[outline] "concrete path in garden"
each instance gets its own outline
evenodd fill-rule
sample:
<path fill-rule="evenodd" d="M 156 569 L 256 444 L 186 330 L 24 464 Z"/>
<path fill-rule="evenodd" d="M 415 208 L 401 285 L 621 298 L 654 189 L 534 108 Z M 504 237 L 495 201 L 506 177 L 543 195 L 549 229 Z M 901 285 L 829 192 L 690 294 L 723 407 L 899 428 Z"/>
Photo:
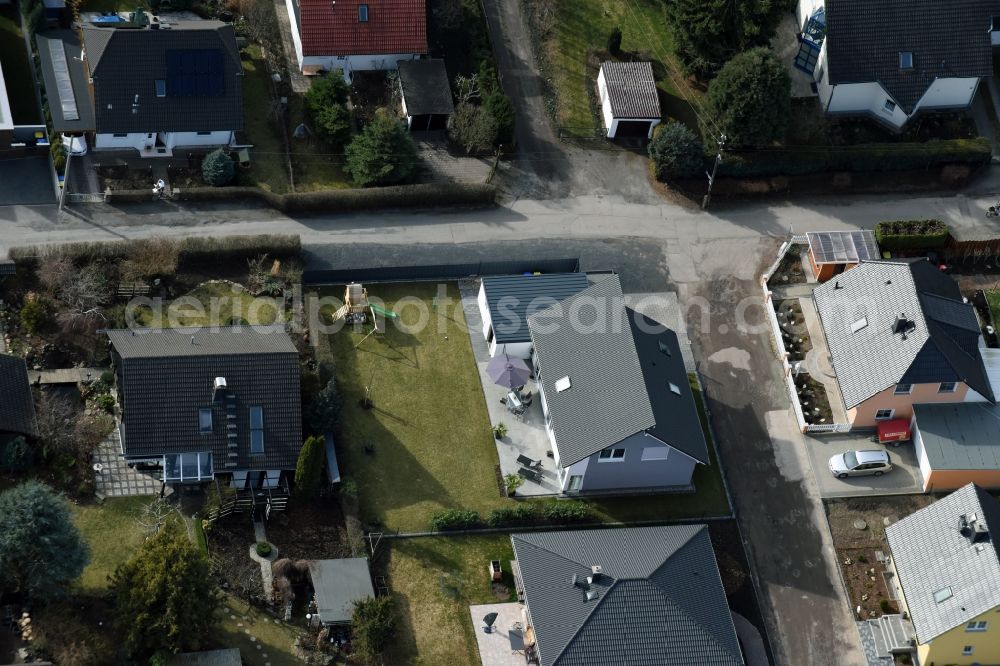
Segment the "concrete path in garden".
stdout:
<path fill-rule="evenodd" d="M 28 369 L 29 381 L 33 384 L 73 384 L 99 380 L 102 373 L 111 370 L 107 368 L 64 368 L 62 369 L 36 370 Z"/>
<path fill-rule="evenodd" d="M 284 56 L 292 89 L 296 93 L 306 93 L 310 88 L 310 79 L 302 74 L 299 68 L 293 42 L 292 30 L 286 3 L 282 0 L 274 0 L 274 7 L 282 43 L 281 51 Z"/>
<path fill-rule="evenodd" d="M 273 583 L 272 564 L 278 555 L 278 549 L 271 543 L 271 552 L 265 557 L 258 554 L 256 548 L 256 543 L 270 543 L 267 539 L 264 523 L 260 521 L 254 521 L 254 527 L 255 543 L 251 544 L 249 548 L 249 554 L 251 558 L 259 563 L 261 571 L 264 596 L 267 600 L 269 605 L 273 603 Z"/>

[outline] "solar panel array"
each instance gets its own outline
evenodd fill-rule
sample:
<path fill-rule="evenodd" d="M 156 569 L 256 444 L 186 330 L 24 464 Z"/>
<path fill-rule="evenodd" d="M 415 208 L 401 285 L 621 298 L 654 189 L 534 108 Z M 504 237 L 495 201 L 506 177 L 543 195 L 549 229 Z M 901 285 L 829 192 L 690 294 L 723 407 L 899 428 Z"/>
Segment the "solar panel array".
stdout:
<path fill-rule="evenodd" d="M 70 76 L 68 63 L 65 51 L 64 42 L 60 40 L 50 39 L 47 43 L 51 58 L 52 66 L 58 90 L 58 95 L 63 118 L 68 121 L 79 120 L 79 114 Z"/>
<path fill-rule="evenodd" d="M 224 70 L 224 56 L 220 49 L 181 49 L 166 51 L 167 67 L 167 96 L 172 97 L 218 97 L 225 95 Z"/>
<path fill-rule="evenodd" d="M 817 263 L 854 263 L 879 259 L 879 251 L 873 234 L 869 231 L 835 231 L 833 232 L 812 232 L 808 233 L 809 246 L 814 258 Z"/>

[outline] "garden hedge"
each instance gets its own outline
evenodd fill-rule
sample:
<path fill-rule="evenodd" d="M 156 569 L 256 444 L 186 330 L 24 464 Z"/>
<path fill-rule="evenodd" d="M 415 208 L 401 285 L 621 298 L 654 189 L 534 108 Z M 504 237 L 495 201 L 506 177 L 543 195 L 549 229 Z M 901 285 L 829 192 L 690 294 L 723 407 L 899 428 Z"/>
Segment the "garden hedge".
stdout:
<path fill-rule="evenodd" d="M 184 201 L 209 201 L 257 199 L 276 209 L 287 212 L 311 211 L 336 212 L 405 208 L 447 206 L 493 206 L 496 201 L 497 191 L 494 186 L 486 184 L 454 183 L 428 183 L 423 184 L 332 190 L 283 194 L 276 194 L 259 188 L 238 186 L 224 187 L 181 188 L 175 191 L 175 198 Z M 106 202 L 114 203 L 147 202 L 152 197 L 148 191 L 120 190 L 109 190 L 106 194 Z"/>
<path fill-rule="evenodd" d="M 438 512 L 433 515 L 430 522 L 430 528 L 434 531 L 443 531 L 472 529 L 481 526 L 482 522 L 480 515 L 476 511 L 459 509 L 450 509 Z"/>
<path fill-rule="evenodd" d="M 988 140 L 979 137 L 972 139 L 935 140 L 922 143 L 877 143 L 848 146 L 803 146 L 796 150 L 772 149 L 727 153 L 718 170 L 719 176 L 744 177 L 761 177 L 781 175 L 796 175 L 840 171 L 866 173 L 930 169 L 955 164 L 964 164 L 975 167 L 989 164 L 993 154 Z"/>
<path fill-rule="evenodd" d="M 262 234 L 249 236 L 206 237 L 189 237 L 179 240 L 179 262 L 195 263 L 201 261 L 217 262 L 221 260 L 240 260 L 266 254 L 277 258 L 296 257 L 302 252 L 300 238 L 296 235 L 273 235 Z M 9 257 L 19 263 L 27 263 L 48 252 L 58 252 L 79 264 L 102 259 L 118 260 L 127 258 L 135 241 L 110 241 L 106 242 L 82 242 L 62 244 L 57 246 L 29 246 L 11 247 Z"/>
<path fill-rule="evenodd" d="M 926 219 L 922 220 L 906 220 L 884 221 L 877 224 L 874 232 L 876 240 L 882 250 L 924 250 L 939 249 L 945 247 L 949 240 L 949 229 L 945 223 L 936 219 Z"/>

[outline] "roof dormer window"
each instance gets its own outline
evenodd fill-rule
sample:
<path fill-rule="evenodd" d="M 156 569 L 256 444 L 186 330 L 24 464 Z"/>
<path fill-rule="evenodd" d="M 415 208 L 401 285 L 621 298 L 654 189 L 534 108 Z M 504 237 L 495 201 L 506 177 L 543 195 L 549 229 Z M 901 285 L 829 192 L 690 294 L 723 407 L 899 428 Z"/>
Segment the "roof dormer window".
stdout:
<path fill-rule="evenodd" d="M 908 51 L 904 51 L 899 53 L 899 66 L 901 70 L 906 70 L 913 69 L 913 53 Z"/>
<path fill-rule="evenodd" d="M 367 4 L 362 4 L 358 6 L 358 10 L 359 22 L 363 23 L 368 21 L 369 8 Z"/>

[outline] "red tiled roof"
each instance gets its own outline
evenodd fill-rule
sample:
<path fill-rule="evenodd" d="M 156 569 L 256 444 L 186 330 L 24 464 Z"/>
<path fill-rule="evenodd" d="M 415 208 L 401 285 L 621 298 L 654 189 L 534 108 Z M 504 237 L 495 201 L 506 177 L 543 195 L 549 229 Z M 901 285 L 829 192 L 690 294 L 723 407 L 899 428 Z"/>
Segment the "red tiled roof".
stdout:
<path fill-rule="evenodd" d="M 427 53 L 426 0 L 335 0 L 299 0 L 300 10 L 299 24 L 304 56 Z M 359 8 L 362 4 L 368 6 L 368 21 L 359 21 Z"/>

